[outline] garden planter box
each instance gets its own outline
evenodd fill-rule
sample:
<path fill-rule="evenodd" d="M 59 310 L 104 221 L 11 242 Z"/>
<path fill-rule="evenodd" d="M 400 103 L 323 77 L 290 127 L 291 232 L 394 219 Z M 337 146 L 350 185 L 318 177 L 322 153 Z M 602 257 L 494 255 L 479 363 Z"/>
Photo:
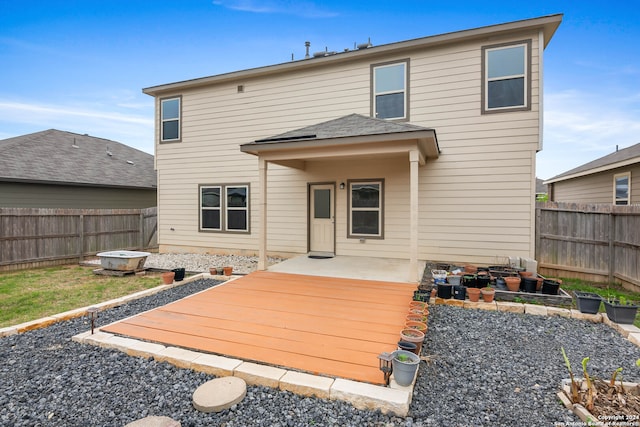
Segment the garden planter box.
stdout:
<path fill-rule="evenodd" d="M 629 304 L 623 305 L 618 301 L 610 302 L 606 300 L 603 300 L 605 307 L 606 313 L 608 318 L 613 322 L 621 324 L 633 324 L 635 319 L 638 307 L 637 305 L 631 305 Z"/>
<path fill-rule="evenodd" d="M 602 301 L 602 297 L 599 295 L 594 293 L 584 292 L 575 291 L 574 294 L 576 298 L 577 308 L 581 313 L 594 314 L 598 313 Z"/>

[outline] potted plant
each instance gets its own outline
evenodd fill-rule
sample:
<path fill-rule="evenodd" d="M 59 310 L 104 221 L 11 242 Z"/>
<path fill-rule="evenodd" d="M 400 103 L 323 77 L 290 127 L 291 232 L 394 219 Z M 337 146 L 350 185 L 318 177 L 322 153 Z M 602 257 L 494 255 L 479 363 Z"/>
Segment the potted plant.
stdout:
<path fill-rule="evenodd" d="M 176 281 L 180 281 L 184 280 L 185 274 L 185 268 L 176 268 L 172 270 L 175 274 L 174 279 Z"/>
<path fill-rule="evenodd" d="M 392 361 L 392 370 L 394 378 L 397 384 L 401 386 L 408 386 L 413 382 L 419 365 L 420 359 L 416 354 L 405 350 L 397 350 L 392 353 L 393 356 Z"/>
<path fill-rule="evenodd" d="M 413 342 L 416 346 L 415 354 L 419 355 L 420 353 L 421 347 L 424 340 L 425 334 L 419 330 L 410 328 L 404 328 L 400 334 L 400 338 L 402 341 Z"/>
<path fill-rule="evenodd" d="M 595 293 L 583 292 L 577 291 L 573 291 L 576 298 L 577 309 L 582 313 L 593 314 L 598 313 L 602 300 L 601 296 Z"/>
<path fill-rule="evenodd" d="M 613 322 L 621 324 L 633 324 L 639 306 L 626 301 L 626 297 L 620 296 L 619 299 L 608 299 L 603 301 L 604 303 L 607 316 Z"/>
<path fill-rule="evenodd" d="M 468 289 L 467 287 L 467 294 L 469 298 L 470 301 L 474 302 L 478 302 L 480 297 L 481 290 L 478 288 L 473 287 L 469 287 Z"/>
<path fill-rule="evenodd" d="M 508 290 L 514 292 L 519 292 L 521 279 L 520 277 L 504 277 L 505 282 Z"/>
<path fill-rule="evenodd" d="M 233 267 L 231 266 L 227 266 L 223 267 L 223 272 L 225 276 L 230 276 L 232 275 Z"/>
<path fill-rule="evenodd" d="M 544 279 L 543 282 L 541 292 L 544 294 L 553 295 L 557 295 L 560 287 L 560 281 L 555 279 Z"/>
<path fill-rule="evenodd" d="M 495 294 L 495 289 L 491 288 L 490 286 L 486 286 L 480 290 L 483 298 L 484 302 L 493 302 Z"/>
<path fill-rule="evenodd" d="M 415 329 L 420 331 L 424 334 L 426 334 L 427 328 L 427 327 L 426 323 L 417 321 L 409 320 L 405 322 L 405 328 L 410 329 Z"/>
<path fill-rule="evenodd" d="M 170 272 L 163 272 L 161 275 L 162 279 L 164 284 L 172 284 L 174 280 L 175 274 L 173 271 L 168 271 Z"/>

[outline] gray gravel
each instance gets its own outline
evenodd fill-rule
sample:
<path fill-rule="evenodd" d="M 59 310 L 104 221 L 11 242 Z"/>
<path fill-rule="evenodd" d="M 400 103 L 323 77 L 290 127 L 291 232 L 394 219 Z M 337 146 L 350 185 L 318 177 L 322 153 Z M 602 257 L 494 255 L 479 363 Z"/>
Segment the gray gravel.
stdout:
<path fill-rule="evenodd" d="M 192 409 L 192 395 L 197 387 L 213 377 L 163 363 L 128 356 L 121 352 L 73 343 L 70 337 L 89 328 L 86 317 L 59 323 L 47 328 L 0 339 L 0 426 L 120 426 L 149 415 L 167 416 L 178 420 L 185 426 L 515 426 L 531 425 L 550 426 L 560 422 L 578 422 L 576 418 L 560 405 L 555 395 L 561 379 L 567 376 L 559 348 L 564 346 L 577 372 L 583 357 L 590 356 L 589 370 L 594 375 L 607 378 L 615 368 L 622 366 L 625 380 L 640 380 L 640 370 L 633 364 L 640 355 L 638 348 L 604 325 L 566 319 L 460 309 L 446 306 L 432 307 L 424 355 L 434 355 L 431 363 L 422 363 L 409 417 L 405 418 L 384 415 L 379 412 L 357 410 L 347 403 L 308 398 L 268 388 L 249 386 L 247 397 L 235 407 L 217 414 L 204 414 Z M 102 325 L 166 303 L 217 284 L 214 280 L 200 280 L 100 313 L 97 323 Z"/>

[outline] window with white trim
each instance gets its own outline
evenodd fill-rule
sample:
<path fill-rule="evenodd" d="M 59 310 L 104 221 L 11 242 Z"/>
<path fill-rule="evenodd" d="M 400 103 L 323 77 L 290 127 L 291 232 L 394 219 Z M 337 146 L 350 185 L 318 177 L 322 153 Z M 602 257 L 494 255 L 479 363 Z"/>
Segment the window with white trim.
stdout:
<path fill-rule="evenodd" d="M 160 117 L 161 117 L 161 142 L 179 141 L 181 137 L 181 98 L 179 97 L 164 99 L 160 101 L 161 107 Z"/>
<path fill-rule="evenodd" d="M 407 81 L 408 61 L 388 64 L 372 66 L 372 116 L 381 119 L 407 119 Z"/>
<path fill-rule="evenodd" d="M 483 96 L 482 112 L 494 112 L 508 110 L 519 110 L 530 109 L 530 41 L 513 44 L 483 47 L 482 52 Z"/>
<path fill-rule="evenodd" d="M 200 185 L 200 231 L 206 231 L 241 232 L 249 232 L 249 185 L 245 184 L 230 184 L 226 185 Z"/>
<path fill-rule="evenodd" d="M 383 184 L 383 180 L 360 180 L 356 181 L 349 181 L 349 233 L 348 237 L 366 237 L 383 238 Z"/>
<path fill-rule="evenodd" d="M 630 171 L 625 173 L 619 174 L 614 175 L 614 190 L 614 205 L 630 205 L 631 203 L 630 197 L 631 191 L 631 175 Z"/>

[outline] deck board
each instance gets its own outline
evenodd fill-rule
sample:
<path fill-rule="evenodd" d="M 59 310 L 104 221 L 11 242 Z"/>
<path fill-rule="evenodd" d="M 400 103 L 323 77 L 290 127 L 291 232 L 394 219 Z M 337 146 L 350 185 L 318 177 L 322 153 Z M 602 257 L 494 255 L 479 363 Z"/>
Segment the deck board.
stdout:
<path fill-rule="evenodd" d="M 134 338 L 280 366 L 332 377 L 338 377 L 378 384 L 383 384 L 383 377 L 378 367 L 378 353 L 396 349 L 400 330 L 403 326 L 414 287 L 410 284 L 334 278 L 270 272 L 256 272 L 172 303 L 101 328 L 105 331 Z"/>

